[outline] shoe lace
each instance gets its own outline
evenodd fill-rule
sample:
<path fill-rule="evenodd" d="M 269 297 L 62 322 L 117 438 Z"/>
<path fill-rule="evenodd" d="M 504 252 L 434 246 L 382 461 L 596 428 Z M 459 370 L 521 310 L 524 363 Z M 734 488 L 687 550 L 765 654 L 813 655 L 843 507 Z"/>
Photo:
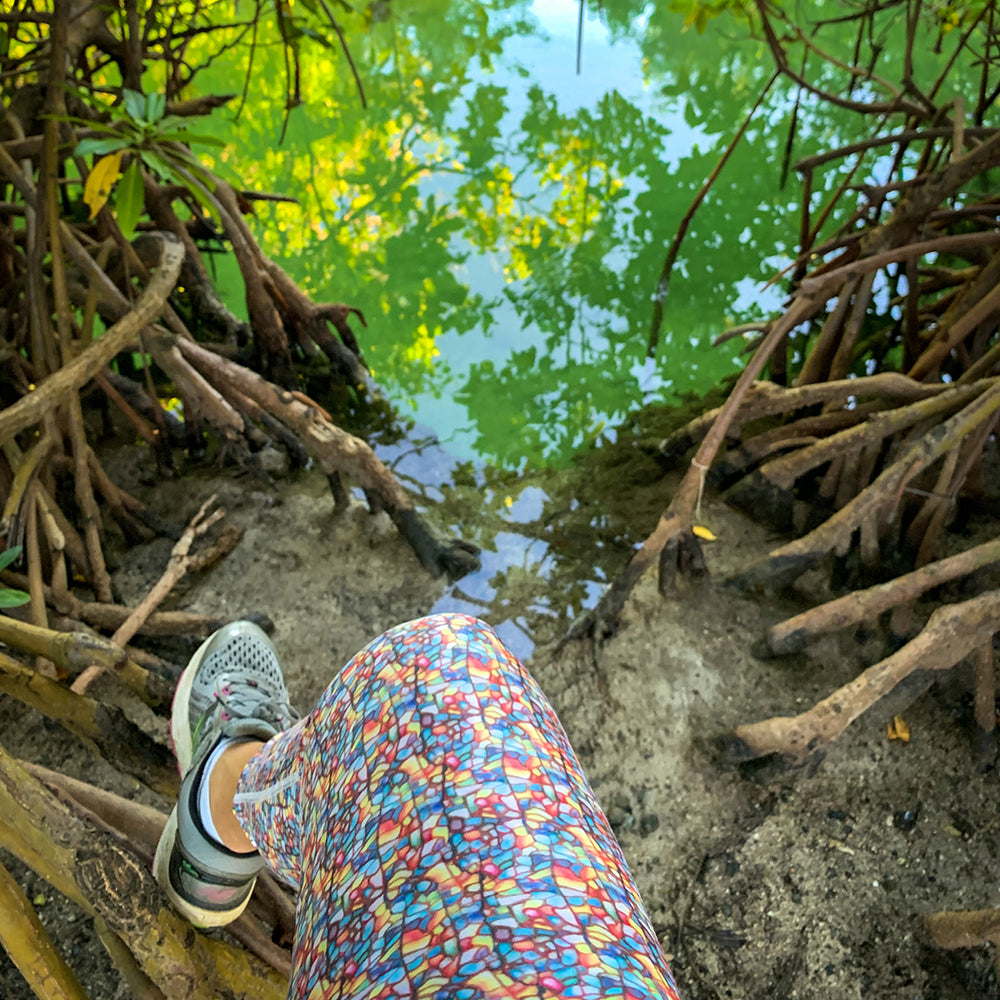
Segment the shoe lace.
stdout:
<path fill-rule="evenodd" d="M 215 689 L 215 698 L 220 705 L 222 722 L 232 719 L 261 719 L 281 730 L 297 719 L 297 714 L 285 698 L 261 685 L 255 678 L 235 677 L 224 673 L 219 679 Z"/>

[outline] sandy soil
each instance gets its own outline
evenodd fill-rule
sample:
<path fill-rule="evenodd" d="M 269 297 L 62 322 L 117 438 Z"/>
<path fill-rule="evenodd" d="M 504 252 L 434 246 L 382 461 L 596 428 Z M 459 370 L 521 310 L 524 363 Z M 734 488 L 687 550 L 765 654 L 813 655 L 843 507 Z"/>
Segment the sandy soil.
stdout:
<path fill-rule="evenodd" d="M 780 662 L 761 663 L 748 650 L 764 627 L 797 609 L 792 600 L 750 600 L 710 582 L 662 600 L 650 578 L 642 581 L 626 609 L 620 631 L 595 654 L 591 646 L 538 649 L 528 664 L 555 705 L 617 833 L 687 999 L 792 997 L 814 1000 L 969 1000 L 999 995 L 991 955 L 984 950 L 945 952 L 934 949 L 922 928 L 921 915 L 936 910 L 1000 906 L 996 772 L 979 773 L 971 751 L 969 678 L 959 671 L 907 709 L 910 743 L 886 740 L 887 707 L 864 717 L 821 757 L 798 769 L 741 769 L 725 765 L 724 740 L 738 723 L 802 710 L 851 677 L 876 654 L 851 635 L 820 643 L 806 655 Z M 191 514 L 212 489 L 246 534 L 227 560 L 180 591 L 176 605 L 231 618 L 258 611 L 270 614 L 295 703 L 306 708 L 350 654 L 386 627 L 430 611 L 446 589 L 423 571 L 387 521 L 359 508 L 334 521 L 323 478 L 308 475 L 273 495 L 231 477 L 192 480 L 159 502 Z M 129 996 L 105 958 L 87 919 L 19 865 L 11 864 L 95 998 Z M 18 754 L 138 795 L 137 787 L 90 760 L 44 720 L 0 700 L 1 742 Z M 761 529 L 710 497 L 705 515 L 720 538 L 707 552 L 715 581 L 765 550 L 769 540 Z M 171 543 L 160 540 L 125 553 L 114 580 L 124 600 L 138 600 L 163 569 Z M 1 959 L 0 996 L 15 1000 L 31 996 L 15 970 Z"/>

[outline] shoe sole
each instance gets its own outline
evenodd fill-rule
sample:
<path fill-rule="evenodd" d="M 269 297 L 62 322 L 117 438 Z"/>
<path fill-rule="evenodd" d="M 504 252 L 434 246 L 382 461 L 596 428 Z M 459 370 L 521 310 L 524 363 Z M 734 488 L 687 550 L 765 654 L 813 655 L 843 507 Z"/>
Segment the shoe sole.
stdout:
<path fill-rule="evenodd" d="M 253 891 L 237 908 L 224 911 L 206 910 L 191 904 L 176 893 L 169 878 L 170 858 L 177 833 L 177 806 L 174 805 L 157 846 L 153 866 L 153 874 L 175 908 L 191 924 L 200 928 L 224 927 L 240 916 L 248 904 Z M 170 735 L 174 753 L 182 780 L 191 766 L 194 751 L 190 718 L 190 698 L 195 676 L 205 656 L 207 649 L 215 633 L 199 646 L 181 675 L 172 701 Z"/>

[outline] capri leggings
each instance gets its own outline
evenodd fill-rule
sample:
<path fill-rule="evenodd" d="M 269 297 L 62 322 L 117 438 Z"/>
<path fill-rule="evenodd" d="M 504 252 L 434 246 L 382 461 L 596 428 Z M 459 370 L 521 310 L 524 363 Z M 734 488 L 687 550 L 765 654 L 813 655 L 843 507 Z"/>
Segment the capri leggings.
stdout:
<path fill-rule="evenodd" d="M 625 861 L 554 712 L 532 678 L 486 624 L 462 614 L 430 616 L 392 629 L 350 660 L 308 716 L 266 744 L 241 775 L 234 805 L 241 824 L 275 874 L 299 890 L 290 1000 L 336 1000 L 550 998 L 676 1000 L 675 986 Z"/>

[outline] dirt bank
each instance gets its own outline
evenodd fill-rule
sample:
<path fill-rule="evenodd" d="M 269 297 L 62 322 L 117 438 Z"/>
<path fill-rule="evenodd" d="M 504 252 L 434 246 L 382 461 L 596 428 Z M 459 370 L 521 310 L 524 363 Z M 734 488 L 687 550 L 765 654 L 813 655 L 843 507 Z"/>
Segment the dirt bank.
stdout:
<path fill-rule="evenodd" d="M 646 579 L 629 602 L 620 632 L 595 655 L 590 645 L 536 651 L 529 665 L 556 706 L 619 837 L 688 1000 L 790 998 L 817 1000 L 964 1000 L 998 995 L 990 956 L 983 951 L 944 953 L 933 948 L 922 931 L 920 915 L 941 908 L 1000 906 L 995 773 L 979 774 L 970 749 L 968 682 L 959 674 L 935 688 L 905 713 L 913 736 L 908 744 L 886 740 L 885 715 L 877 710 L 858 722 L 821 759 L 797 771 L 751 773 L 724 766 L 719 743 L 737 723 L 800 710 L 855 674 L 869 652 L 851 636 L 821 643 L 807 655 L 779 663 L 761 663 L 748 650 L 763 627 L 795 609 L 790 603 L 751 601 L 710 582 L 662 601 Z M 334 521 L 323 477 L 308 475 L 272 494 L 230 477 L 190 480 L 155 501 L 189 516 L 213 490 L 245 535 L 228 559 L 180 591 L 176 605 L 229 618 L 262 611 L 271 616 L 295 703 L 305 708 L 352 653 L 385 627 L 428 612 L 444 594 L 444 584 L 429 578 L 386 520 L 357 509 Z M 93 765 L 76 746 L 34 715 L 0 702 L 1 741 L 16 754 L 137 794 L 108 768 Z M 105 960 L 88 921 L 17 866 L 28 889 L 97 998 L 129 995 Z M 719 537 L 707 553 L 716 580 L 761 552 L 769 541 L 762 530 L 710 497 L 704 517 Z M 114 580 L 124 599 L 136 601 L 162 571 L 171 543 L 160 540 L 125 553 Z M 31 994 L 6 961 L 0 964 L 0 995 L 19 1000 Z"/>

